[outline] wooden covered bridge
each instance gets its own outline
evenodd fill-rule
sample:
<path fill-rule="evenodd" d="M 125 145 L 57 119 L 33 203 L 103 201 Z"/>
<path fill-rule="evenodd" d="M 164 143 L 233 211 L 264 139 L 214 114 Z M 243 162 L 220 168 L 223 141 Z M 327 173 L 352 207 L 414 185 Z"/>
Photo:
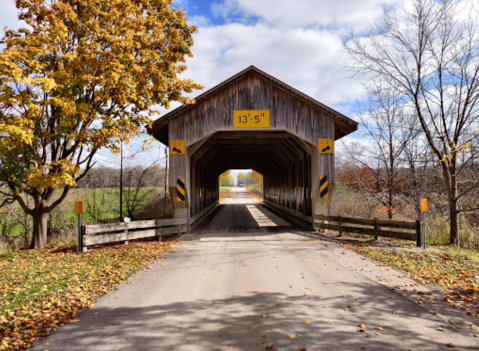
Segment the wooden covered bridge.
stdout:
<path fill-rule="evenodd" d="M 251 66 L 197 97 L 195 104 L 179 107 L 154 122 L 149 132 L 158 140 L 169 147 L 169 190 L 174 209 L 174 217 L 187 219 L 189 229 L 195 228 L 219 203 L 219 175 L 229 169 L 253 169 L 263 175 L 264 193 L 264 204 L 282 217 L 301 226 L 312 228 L 314 214 L 328 214 L 334 185 L 334 141 L 356 130 L 358 124 L 354 121 L 253 66 Z"/>

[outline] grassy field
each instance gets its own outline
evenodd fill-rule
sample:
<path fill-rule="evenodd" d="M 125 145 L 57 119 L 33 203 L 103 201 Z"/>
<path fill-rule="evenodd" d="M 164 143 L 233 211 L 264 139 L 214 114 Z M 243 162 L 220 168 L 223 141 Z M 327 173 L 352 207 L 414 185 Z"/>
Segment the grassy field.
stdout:
<path fill-rule="evenodd" d="M 220 202 L 224 199 L 228 197 L 229 197 L 230 189 L 230 187 L 220 187 L 219 196 L 219 200 Z"/>
<path fill-rule="evenodd" d="M 83 214 L 81 218 L 83 224 L 92 224 L 119 221 L 120 215 L 120 193 L 119 188 L 77 188 L 71 190 L 65 200 L 51 214 L 50 222 L 51 234 L 51 241 L 60 239 L 64 241 L 74 237 L 77 220 L 77 216 L 74 213 L 74 201 L 83 201 Z M 139 190 L 137 198 L 139 200 L 132 217 L 137 220 L 146 219 L 166 218 L 171 216 L 172 209 L 164 207 L 164 188 L 158 188 L 144 187 Z M 30 233 L 33 222 L 31 216 L 25 217 L 18 205 L 13 205 L 12 210 L 16 215 L 14 216 L 6 211 L 0 214 L 0 222 L 3 228 L 1 239 L 9 244 L 7 248 L 14 249 L 25 247 L 25 224 L 30 226 Z M 137 190 L 131 188 L 124 188 L 123 211 L 123 216 L 128 216 L 128 196 Z M 23 225 L 19 220 L 23 220 Z"/>
<path fill-rule="evenodd" d="M 117 284 L 136 271 L 143 268 L 154 259 L 158 259 L 173 246 L 174 242 L 139 242 L 126 246 L 110 247 L 80 255 L 76 254 L 76 246 L 65 246 L 39 250 L 19 251 L 0 255 L 0 297 L 0 350 L 19 350 L 26 349 L 64 324 L 78 321 L 73 319 L 79 312 L 88 307 L 100 296 L 115 288 Z"/>
<path fill-rule="evenodd" d="M 82 219 L 86 222 L 97 222 L 98 219 L 103 220 L 119 218 L 120 214 L 119 208 L 120 202 L 120 193 L 119 188 L 109 188 L 105 189 L 97 188 L 80 188 L 73 189 L 67 197 L 62 205 L 67 210 L 69 218 L 76 219 L 73 210 L 75 201 L 83 201 L 84 214 Z M 146 200 L 151 200 L 151 197 L 164 197 L 164 188 L 158 188 L 144 187 L 139 190 L 138 194 L 138 198 L 143 199 L 138 207 L 145 205 Z M 123 210 L 125 216 L 127 213 L 126 197 L 128 192 L 132 193 L 136 190 L 132 188 L 124 188 Z"/>
<path fill-rule="evenodd" d="M 263 193 L 262 185 L 256 184 L 254 185 L 249 185 L 247 188 L 249 189 L 247 190 L 256 191 L 260 193 Z"/>

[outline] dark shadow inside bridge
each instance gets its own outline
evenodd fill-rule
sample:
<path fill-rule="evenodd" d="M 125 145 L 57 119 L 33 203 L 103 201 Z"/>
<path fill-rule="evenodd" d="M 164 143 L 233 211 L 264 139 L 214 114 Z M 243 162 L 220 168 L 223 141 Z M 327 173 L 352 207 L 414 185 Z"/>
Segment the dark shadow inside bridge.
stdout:
<path fill-rule="evenodd" d="M 206 224 L 201 222 L 201 228 L 214 232 L 246 232 L 272 230 L 277 231 L 279 227 L 291 227 L 291 224 L 278 217 L 276 214 L 288 219 L 283 213 L 279 213 L 273 206 L 289 209 L 305 216 L 311 215 L 312 208 L 311 189 L 311 152 L 312 146 L 296 136 L 286 131 L 240 131 L 236 132 L 218 132 L 192 145 L 188 149 L 190 160 L 190 202 L 189 206 L 190 218 L 195 219 L 219 201 L 219 176 L 228 169 L 253 169 L 263 175 L 263 206 L 254 206 L 256 213 L 263 213 L 269 220 L 274 226 L 263 226 L 258 225 L 248 206 L 245 206 L 250 196 L 245 188 L 232 188 L 232 193 L 225 206 L 220 207 L 213 218 Z M 277 213 L 272 214 L 269 210 Z"/>

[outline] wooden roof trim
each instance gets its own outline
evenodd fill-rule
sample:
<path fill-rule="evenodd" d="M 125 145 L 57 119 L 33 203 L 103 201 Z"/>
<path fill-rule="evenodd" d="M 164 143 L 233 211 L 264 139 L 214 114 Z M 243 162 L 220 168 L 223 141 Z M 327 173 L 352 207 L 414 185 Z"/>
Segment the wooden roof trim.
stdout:
<path fill-rule="evenodd" d="M 335 110 L 325 105 L 305 94 L 292 87 L 268 74 L 260 70 L 254 66 L 251 66 L 231 77 L 195 98 L 197 104 L 198 103 L 210 96 L 215 94 L 230 84 L 242 78 L 251 72 L 268 81 L 290 94 L 291 94 L 297 97 L 301 100 L 317 108 L 325 110 L 333 115 L 351 128 L 351 132 L 357 129 L 358 123 Z M 148 131 L 151 135 L 155 132 L 157 128 L 168 120 L 184 113 L 195 106 L 195 104 L 190 104 L 188 105 L 183 105 L 154 121 Z"/>

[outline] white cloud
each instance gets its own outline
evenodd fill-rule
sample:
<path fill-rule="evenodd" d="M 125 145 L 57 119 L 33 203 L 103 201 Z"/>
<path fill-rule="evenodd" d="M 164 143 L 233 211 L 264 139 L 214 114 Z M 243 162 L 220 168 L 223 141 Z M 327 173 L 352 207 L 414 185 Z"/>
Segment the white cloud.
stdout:
<path fill-rule="evenodd" d="M 318 26 L 337 29 L 344 30 L 345 26 L 352 26 L 358 29 L 364 29 L 369 25 L 374 17 L 381 16 L 384 8 L 389 8 L 397 5 L 403 2 L 403 0 L 340 0 L 333 1 L 327 0 L 263 0 L 259 1 L 255 0 L 227 0 L 212 5 L 212 10 L 215 15 L 227 18 L 232 15 L 238 15 L 251 18 L 259 18 L 264 21 L 273 26 L 284 27 L 301 27 Z"/>
<path fill-rule="evenodd" d="M 199 15 L 195 15 L 191 17 L 188 17 L 188 24 L 198 26 L 209 26 L 211 23 L 210 19 L 208 17 Z"/>
<path fill-rule="evenodd" d="M 251 25 L 236 23 L 232 23 L 219 26 L 199 27 L 199 33 L 195 35 L 195 44 L 192 49 L 194 57 L 187 60 L 188 70 L 184 76 L 191 78 L 208 89 L 251 65 L 255 66 L 299 90 L 324 103 L 333 107 L 341 103 L 353 101 L 363 96 L 363 88 L 358 82 L 347 77 L 342 70 L 344 55 L 342 51 L 342 41 L 339 35 L 320 29 L 295 28 L 287 31 L 261 23 Z"/>
<path fill-rule="evenodd" d="M 18 20 L 18 14 L 19 12 L 15 5 L 14 0 L 0 0 L 0 9 L 1 7 L 0 16 L 0 37 L 4 37 L 4 28 L 7 27 L 11 29 L 17 29 L 21 27 L 24 23 Z"/>

